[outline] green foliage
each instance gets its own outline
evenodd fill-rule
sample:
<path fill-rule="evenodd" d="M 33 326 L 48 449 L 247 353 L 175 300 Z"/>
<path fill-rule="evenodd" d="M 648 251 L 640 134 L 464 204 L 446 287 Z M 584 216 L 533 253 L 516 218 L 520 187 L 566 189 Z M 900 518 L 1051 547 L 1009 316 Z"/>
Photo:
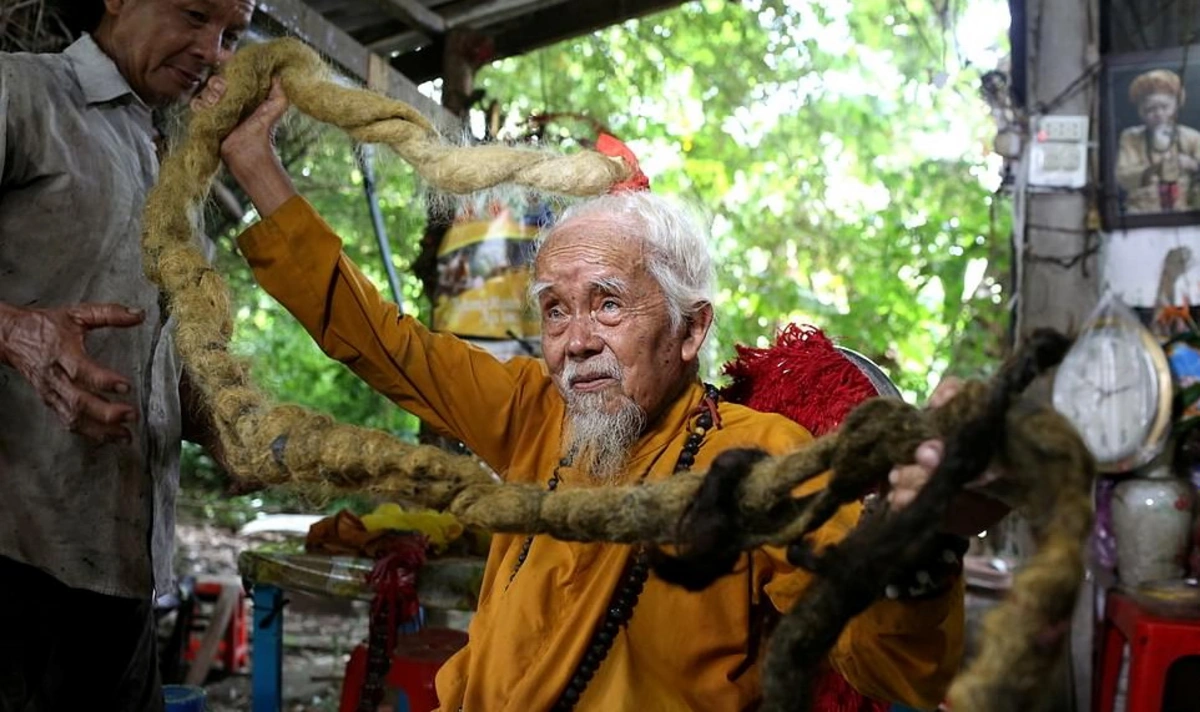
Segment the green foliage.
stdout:
<path fill-rule="evenodd" d="M 1008 212 L 979 180 L 990 173 L 979 147 L 987 137 L 986 108 L 974 98 L 979 72 L 960 60 L 950 7 L 937 14 L 928 2 L 869 0 L 823 3 L 763 0 L 743 3 L 697 2 L 482 69 L 476 83 L 509 108 L 510 130 L 519 134 L 521 118 L 539 112 L 582 112 L 600 121 L 635 148 L 657 191 L 679 195 L 703 207 L 711 219 L 719 270 L 716 364 L 733 356 L 733 343 L 763 344 L 779 325 L 795 320 L 816 323 L 837 339 L 879 361 L 911 397 L 923 397 L 945 372 L 978 375 L 1003 356 L 1007 335 Z M 993 0 L 971 0 L 957 7 L 996 4 Z M 991 42 L 1002 42 L 1004 28 L 997 26 Z"/>
<path fill-rule="evenodd" d="M 228 276 L 237 310 L 233 349 L 249 360 L 258 383 L 278 399 L 324 411 L 340 421 L 384 430 L 414 440 L 419 421 L 362 383 L 351 371 L 327 358 L 294 318 L 253 282 L 251 274 L 241 257 L 228 250 L 219 257 L 219 268 Z M 368 210 L 355 147 L 347 138 L 335 131 L 323 130 L 301 159 L 289 168 L 300 191 L 343 239 L 346 253 L 361 267 L 388 299 L 392 298 Z M 377 181 L 377 195 L 384 215 L 395 266 L 401 278 L 405 312 L 419 316 L 420 285 L 406 267 L 415 259 L 425 220 L 415 178 L 392 157 L 379 161 L 383 178 Z"/>
<path fill-rule="evenodd" d="M 911 399 L 921 399 L 946 372 L 975 376 L 991 370 L 1007 349 L 1008 212 L 984 183 L 996 170 L 982 154 L 990 132 L 986 108 L 975 98 L 980 68 L 969 66 L 955 37 L 962 13 L 1003 7 L 1003 0 L 968 0 L 934 3 L 923 0 L 747 0 L 739 3 L 705 0 L 494 64 L 479 71 L 477 85 L 505 106 L 508 136 L 522 135 L 525 117 L 542 112 L 580 112 L 599 120 L 634 147 L 657 191 L 680 196 L 700 206 L 711 223 L 720 276 L 713 364 L 732 358 L 734 343 L 765 344 L 777 327 L 791 321 L 811 322 L 882 364 Z M 235 342 L 264 386 L 279 398 L 317 408 L 342 420 L 413 437 L 417 422 L 322 355 L 295 322 L 253 284 L 240 258 L 226 253 L 220 267 L 230 277 L 238 310 Z M 347 252 L 386 291 L 387 286 L 365 201 L 356 156 L 346 138 L 325 130 L 292 170 L 301 191 L 345 240 Z M 411 269 L 426 215 L 412 171 L 392 157 L 381 165 L 380 198 L 409 314 L 424 304 Z M 554 125 L 554 138 L 592 138 L 585 121 Z M 982 41 L 1000 46 L 1005 28 L 995 22 Z M 191 471 L 202 474 L 204 464 L 191 454 Z"/>
<path fill-rule="evenodd" d="M 227 276 L 236 310 L 232 348 L 249 362 L 257 383 L 280 402 L 295 403 L 327 413 L 339 421 L 381 429 L 415 443 L 419 420 L 372 390 L 345 367 L 327 358 L 295 319 L 254 283 L 245 261 L 232 249 L 236 233 L 221 237 L 218 268 Z M 344 240 L 346 252 L 387 296 L 392 299 L 369 214 L 355 147 L 341 133 L 323 129 L 301 159 L 289 167 L 298 189 Z M 328 499 L 278 490 L 232 499 L 222 496 L 228 483 L 223 473 L 198 447 L 184 448 L 181 477 L 185 488 L 200 497 L 200 512 L 232 526 L 263 510 L 335 510 L 345 505 L 355 510 L 369 509 L 364 498 Z M 381 156 L 377 162 L 377 194 L 384 215 L 395 266 L 400 276 L 405 312 L 419 316 L 420 286 L 407 267 L 415 258 L 425 221 L 416 180 L 396 158 Z M 250 215 L 247 224 L 258 217 Z"/>

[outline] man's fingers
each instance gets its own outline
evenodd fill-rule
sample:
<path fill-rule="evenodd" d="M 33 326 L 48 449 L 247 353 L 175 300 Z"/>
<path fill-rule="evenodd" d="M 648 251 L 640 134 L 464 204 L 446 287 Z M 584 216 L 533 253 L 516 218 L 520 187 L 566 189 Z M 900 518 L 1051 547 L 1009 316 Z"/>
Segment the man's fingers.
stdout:
<path fill-rule="evenodd" d="M 262 121 L 268 127 L 273 127 L 285 114 L 290 104 L 288 99 L 282 88 L 281 80 L 276 76 L 272 81 L 271 89 L 266 99 L 256 110 L 252 116 L 252 120 Z"/>
<path fill-rule="evenodd" d="M 919 465 L 909 465 L 895 468 L 889 473 L 889 482 L 892 494 L 906 491 L 914 494 L 922 488 L 927 483 L 931 476 L 931 471 Z"/>
<path fill-rule="evenodd" d="M 59 393 L 54 387 L 47 384 L 42 393 L 43 400 L 56 414 L 64 427 L 73 430 L 78 417 L 72 410 L 70 405 Z"/>
<path fill-rule="evenodd" d="M 90 303 L 77 305 L 68 309 L 68 314 L 75 323 L 87 329 L 106 327 L 128 327 L 138 325 L 144 320 L 145 314 L 143 310 L 130 308 L 117 304 L 101 304 Z"/>
<path fill-rule="evenodd" d="M 902 509 L 913 502 L 921 490 L 927 485 L 933 474 L 940 464 L 944 453 L 944 444 L 936 439 L 920 443 L 915 454 L 916 463 L 893 468 L 889 475 L 890 490 L 888 494 L 888 502 L 892 509 Z"/>
<path fill-rule="evenodd" d="M 122 403 L 114 403 L 81 389 L 76 389 L 75 397 L 79 415 L 79 422 L 90 420 L 100 424 L 117 425 L 136 422 L 137 417 L 136 411 L 133 406 Z"/>
<path fill-rule="evenodd" d="M 916 450 L 915 457 L 916 463 L 931 472 L 937 468 L 941 463 L 942 458 L 944 454 L 944 444 L 939 440 L 929 440 L 920 444 Z"/>
<path fill-rule="evenodd" d="M 78 387 L 60 370 L 51 374 L 48 380 L 50 387 L 45 401 L 52 406 L 66 426 L 72 431 L 84 434 L 104 433 L 108 435 L 117 435 L 128 432 L 123 426 L 137 421 L 136 409 L 127 404 L 110 402 Z"/>
<path fill-rule="evenodd" d="M 935 389 L 928 402 L 928 406 L 932 408 L 940 408 L 950 401 L 961 389 L 963 385 L 963 380 L 957 377 L 949 376 L 944 379 Z"/>
<path fill-rule="evenodd" d="M 94 393 L 108 393 L 127 394 L 131 388 L 129 381 L 120 374 L 99 365 L 87 358 L 73 359 L 64 358 L 59 361 L 76 384 Z"/>
<path fill-rule="evenodd" d="M 198 94 L 194 97 L 190 103 L 192 110 L 196 111 L 210 108 L 216 104 L 224 95 L 226 88 L 226 84 L 224 78 L 219 76 L 213 76 L 207 81 Z"/>
<path fill-rule="evenodd" d="M 126 427 L 102 423 L 85 419 L 76 426 L 75 432 L 98 443 L 117 442 L 128 443 L 132 441 L 132 432 Z"/>

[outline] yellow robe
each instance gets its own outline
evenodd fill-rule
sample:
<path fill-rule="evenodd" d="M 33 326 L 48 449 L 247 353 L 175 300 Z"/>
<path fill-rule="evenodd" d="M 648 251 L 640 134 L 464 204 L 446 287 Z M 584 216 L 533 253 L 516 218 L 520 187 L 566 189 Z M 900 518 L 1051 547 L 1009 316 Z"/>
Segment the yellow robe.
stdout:
<path fill-rule="evenodd" d="M 402 317 L 341 252 L 341 241 L 302 198 L 296 197 L 242 235 L 239 243 L 260 284 L 296 316 L 328 355 L 346 364 L 373 387 L 447 436 L 458 438 L 509 482 L 546 483 L 560 458 L 564 405 L 541 360 L 519 357 L 504 363 L 452 336 L 431 333 L 410 317 Z M 517 576 L 509 582 L 524 537 L 494 536 L 468 646 L 445 664 L 436 681 L 442 710 L 529 712 L 550 709 L 576 668 L 619 580 L 631 548 L 625 545 L 568 543 L 538 536 Z M 578 703 L 578 710 L 753 710 L 760 697 L 760 664 L 763 651 L 757 626 L 769 606 L 786 611 L 808 586 L 809 575 L 790 566 L 780 550 L 759 550 L 743 557 L 736 571 L 701 593 L 692 593 L 650 577 L 627 627 L 619 632 L 610 652 Z M 943 596 L 920 602 L 881 601 L 849 624 L 828 659 L 863 694 L 926 709 L 935 708 L 962 658 L 963 593 L 961 581 Z M 707 434 L 693 469 L 703 471 L 722 450 L 751 445 L 775 454 L 793 451 L 812 438 L 791 420 L 721 402 L 721 427 Z M 691 385 L 636 445 L 628 465 L 629 481 L 669 478 L 684 443 L 690 416 L 704 395 L 699 383 Z M 837 542 L 856 522 L 861 508 L 847 505 L 817 535 L 821 543 Z M 565 468 L 562 487 L 588 486 L 577 473 Z"/>

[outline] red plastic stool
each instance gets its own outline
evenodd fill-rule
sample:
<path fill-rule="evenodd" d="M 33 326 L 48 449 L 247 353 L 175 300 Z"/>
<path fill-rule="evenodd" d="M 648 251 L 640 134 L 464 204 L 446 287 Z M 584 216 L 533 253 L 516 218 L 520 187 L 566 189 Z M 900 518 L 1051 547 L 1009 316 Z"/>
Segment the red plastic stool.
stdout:
<path fill-rule="evenodd" d="M 1168 670 L 1174 662 L 1184 657 L 1200 655 L 1200 619 L 1169 619 L 1153 615 L 1128 596 L 1118 592 L 1110 592 L 1107 599 L 1106 612 L 1101 631 L 1099 657 L 1100 667 L 1094 683 L 1093 712 L 1113 712 L 1123 654 L 1123 643 L 1130 644 L 1130 660 L 1127 696 L 1127 712 L 1159 712 L 1162 708 Z"/>
<path fill-rule="evenodd" d="M 386 687 L 404 692 L 409 712 L 433 712 L 439 705 L 434 684 L 436 673 L 449 658 L 467 643 L 467 634 L 457 630 L 438 628 L 424 628 L 416 633 L 398 636 L 390 667 L 384 681 Z M 338 712 L 356 712 L 366 672 L 367 647 L 360 644 L 354 649 L 346 669 Z"/>
<path fill-rule="evenodd" d="M 218 646 L 218 651 L 215 659 L 228 674 L 236 673 L 248 668 L 250 652 L 248 625 L 247 621 L 249 604 L 244 592 L 239 589 L 238 598 L 226 629 Z M 199 577 L 194 586 L 194 595 L 197 601 L 210 605 L 215 604 L 222 591 L 223 580 L 219 577 Z M 193 661 L 202 644 L 201 637 L 198 633 L 204 630 L 189 632 L 188 644 L 184 653 L 184 659 L 189 662 Z"/>

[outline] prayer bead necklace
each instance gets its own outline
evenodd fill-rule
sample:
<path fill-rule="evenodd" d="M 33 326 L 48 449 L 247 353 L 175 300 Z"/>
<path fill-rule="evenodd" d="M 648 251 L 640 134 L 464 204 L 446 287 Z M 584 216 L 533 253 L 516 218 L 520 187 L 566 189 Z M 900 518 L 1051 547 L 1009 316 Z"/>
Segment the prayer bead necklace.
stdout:
<path fill-rule="evenodd" d="M 552 708 L 556 712 L 566 712 L 574 708 L 592 678 L 609 652 L 621 627 L 627 625 L 649 576 L 650 569 L 648 548 L 638 544 L 628 562 L 606 610 L 604 617 L 593 633 L 584 656 L 571 677 L 560 698 Z M 714 386 L 705 383 L 705 395 L 695 415 L 695 419 L 672 473 L 686 472 L 693 464 L 707 432 L 720 424 L 717 408 L 719 393 Z M 529 535 L 524 541 L 509 579 L 510 584 L 528 557 L 534 537 Z M 549 490 L 554 492 L 561 480 L 559 472 L 561 468 L 570 466 L 570 457 L 563 457 L 546 485 Z"/>

